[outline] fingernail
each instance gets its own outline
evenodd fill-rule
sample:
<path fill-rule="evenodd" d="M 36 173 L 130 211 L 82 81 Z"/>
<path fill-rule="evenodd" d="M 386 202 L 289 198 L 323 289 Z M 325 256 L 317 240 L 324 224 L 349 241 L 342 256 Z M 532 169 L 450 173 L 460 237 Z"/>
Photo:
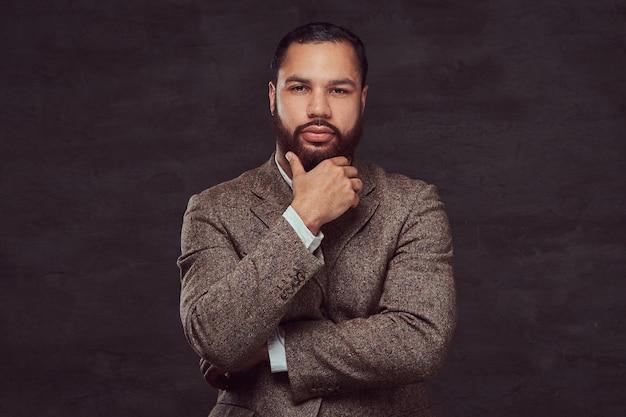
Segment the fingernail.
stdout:
<path fill-rule="evenodd" d="M 285 158 L 290 162 L 291 160 L 291 156 L 292 158 L 291 152 L 287 152 L 285 155 Z"/>

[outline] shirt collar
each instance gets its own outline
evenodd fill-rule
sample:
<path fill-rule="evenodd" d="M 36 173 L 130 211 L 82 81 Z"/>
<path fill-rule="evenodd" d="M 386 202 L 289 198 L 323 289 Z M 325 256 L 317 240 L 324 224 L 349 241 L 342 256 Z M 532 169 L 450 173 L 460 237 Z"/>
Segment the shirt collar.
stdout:
<path fill-rule="evenodd" d="M 293 184 L 292 180 L 286 173 L 282 168 L 278 161 L 278 157 L 276 152 L 275 157 L 275 162 L 281 175 L 292 190 L 293 188 Z"/>

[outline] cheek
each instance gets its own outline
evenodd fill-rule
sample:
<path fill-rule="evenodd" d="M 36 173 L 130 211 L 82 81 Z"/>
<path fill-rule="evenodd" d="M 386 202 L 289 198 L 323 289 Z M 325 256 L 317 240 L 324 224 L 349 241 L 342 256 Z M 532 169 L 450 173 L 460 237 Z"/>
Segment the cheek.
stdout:
<path fill-rule="evenodd" d="M 361 113 L 361 109 L 360 104 L 355 105 L 351 103 L 350 105 L 338 108 L 335 114 L 338 121 L 340 121 L 344 126 L 344 128 L 351 128 L 356 122 L 359 118 Z"/>
<path fill-rule="evenodd" d="M 277 111 L 284 123 L 289 124 L 298 123 L 302 118 L 306 118 L 306 108 L 302 109 L 300 104 L 297 100 L 291 99 L 279 98 L 276 103 L 277 107 Z"/>
<path fill-rule="evenodd" d="M 296 122 L 292 116 L 291 112 L 289 112 L 285 111 L 285 107 L 281 107 L 279 106 L 277 110 L 277 112 L 284 125 L 289 128 L 292 128 L 293 126 Z"/>

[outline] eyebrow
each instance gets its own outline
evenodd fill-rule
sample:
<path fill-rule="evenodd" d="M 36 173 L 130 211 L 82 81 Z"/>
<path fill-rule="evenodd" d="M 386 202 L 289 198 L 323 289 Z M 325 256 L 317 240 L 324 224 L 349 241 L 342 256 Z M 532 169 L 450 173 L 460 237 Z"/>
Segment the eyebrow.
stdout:
<path fill-rule="evenodd" d="M 348 78 L 341 78 L 343 79 L 332 80 L 327 83 L 327 87 L 328 86 L 349 85 L 356 88 L 356 83 L 352 80 Z M 290 76 L 285 80 L 285 84 L 294 82 L 296 83 L 311 84 L 311 80 L 309 79 L 297 76 Z"/>

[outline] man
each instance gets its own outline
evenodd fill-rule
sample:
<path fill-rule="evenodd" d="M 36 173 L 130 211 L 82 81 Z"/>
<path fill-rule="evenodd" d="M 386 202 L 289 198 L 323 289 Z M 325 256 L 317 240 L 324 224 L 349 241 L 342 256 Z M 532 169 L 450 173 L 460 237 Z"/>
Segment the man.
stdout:
<path fill-rule="evenodd" d="M 201 358 L 201 368 L 208 382 L 221 390 L 211 416 L 360 416 L 433 416 L 422 383 L 441 366 L 455 326 L 455 294 L 452 273 L 452 247 L 447 217 L 434 187 L 402 176 L 385 173 L 381 168 L 357 159 L 354 152 L 359 140 L 368 88 L 366 84 L 367 62 L 362 41 L 351 32 L 327 23 L 312 23 L 293 30 L 280 42 L 272 63 L 272 80 L 269 84 L 269 102 L 277 149 L 267 163 L 230 181 L 211 188 L 190 198 L 182 229 L 182 254 L 178 261 L 181 272 L 181 316 L 186 337 Z"/>

